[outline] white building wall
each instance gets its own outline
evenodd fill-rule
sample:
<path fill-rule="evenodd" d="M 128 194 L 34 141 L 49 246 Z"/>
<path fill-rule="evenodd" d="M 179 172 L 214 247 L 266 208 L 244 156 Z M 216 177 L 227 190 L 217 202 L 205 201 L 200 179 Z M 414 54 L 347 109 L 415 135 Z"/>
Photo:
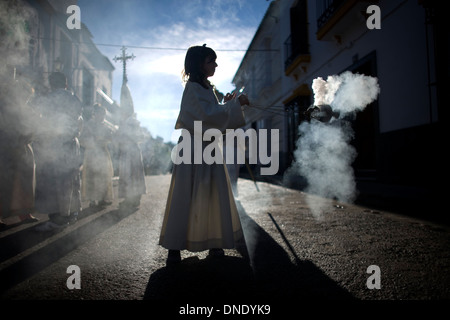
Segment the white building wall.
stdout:
<path fill-rule="evenodd" d="M 305 88 L 309 89 L 311 102 L 314 102 L 311 85 L 314 79 L 318 77 L 326 78 L 330 75 L 338 74 L 355 67 L 361 61 L 375 53 L 375 71 L 381 90 L 373 114 L 374 131 L 372 138 L 376 140 L 372 148 L 377 158 L 374 169 L 379 170 L 380 177 L 396 175 L 400 165 L 397 149 L 409 155 L 402 155 L 405 159 L 414 153 L 410 146 L 403 143 L 413 140 L 426 125 L 438 123 L 436 90 L 428 85 L 435 80 L 433 72 L 434 64 L 432 48 L 427 48 L 427 33 L 424 8 L 417 0 L 378 0 L 377 4 L 381 10 L 381 29 L 367 29 L 365 11 L 372 2 L 357 1 L 349 12 L 340 18 L 338 24 L 332 28 L 322 39 L 318 39 L 316 0 L 307 0 L 309 51 L 310 62 L 305 62 L 286 73 L 286 54 L 285 42 L 291 34 L 290 9 L 297 4 L 297 0 L 278 0 L 272 2 L 272 7 L 263 20 L 248 50 L 263 49 L 265 43 L 270 42 L 271 71 L 270 72 L 271 84 L 261 91 L 257 84 L 253 85 L 252 96 L 259 99 L 258 103 L 263 104 L 267 107 L 282 106 L 300 95 L 305 95 Z M 271 121 L 257 121 L 259 127 L 269 126 L 280 129 L 280 153 L 290 152 L 293 130 L 288 117 L 271 115 Z M 252 73 L 257 81 L 267 69 L 260 66 L 268 62 L 260 57 L 264 55 L 247 53 L 237 74 Z"/>
<path fill-rule="evenodd" d="M 68 78 L 69 89 L 81 100 L 83 99 L 83 70 L 87 69 L 93 77 L 93 102 L 98 102 L 95 93 L 97 88 L 106 88 L 108 94 L 111 95 L 112 85 L 112 73 L 114 68 L 97 49 L 92 41 L 90 33 L 84 24 L 81 30 L 68 30 L 66 23 L 67 16 L 66 10 L 69 5 L 76 4 L 77 0 L 47 0 L 39 2 L 23 0 L 23 5 L 33 14 L 30 20 L 30 37 L 34 43 L 32 52 L 29 61 L 24 62 L 30 73 L 29 77 L 33 78 L 36 85 L 49 88 L 48 75 L 52 72 L 61 70 Z M 59 67 L 57 61 L 61 62 Z"/>
<path fill-rule="evenodd" d="M 408 1 L 384 20 L 383 19 L 381 32 L 369 36 L 365 39 L 367 44 L 376 43 L 377 47 L 378 67 L 381 72 L 379 78 L 382 90 L 380 96 L 380 132 L 386 132 L 426 124 L 437 120 L 436 118 L 430 119 L 430 107 L 428 97 L 426 38 L 424 24 L 424 9 L 415 1 Z M 436 109 L 431 113 L 437 115 Z"/>
<path fill-rule="evenodd" d="M 381 92 L 379 99 L 379 129 L 381 133 L 429 123 L 431 119 L 428 92 L 426 38 L 424 24 L 424 9 L 415 1 L 378 1 L 382 17 L 381 30 L 367 30 L 365 18 L 361 15 L 353 18 L 358 21 L 359 27 L 355 27 L 342 34 L 341 44 L 331 41 L 317 40 L 316 35 L 317 30 L 315 1 L 308 1 L 308 16 L 310 21 L 309 30 L 311 62 L 308 66 L 308 70 L 297 82 L 291 77 L 283 82 L 283 87 L 287 88 L 286 96 L 289 96 L 289 89 L 304 83 L 311 85 L 313 80 L 319 76 L 325 78 L 329 75 L 337 74 L 343 71 L 351 65 L 355 54 L 361 59 L 375 49 L 377 57 L 377 69 Z M 289 8 L 285 9 L 281 18 L 283 33 L 289 33 Z M 431 112 L 434 116 L 432 120 L 436 122 L 436 104 Z"/>

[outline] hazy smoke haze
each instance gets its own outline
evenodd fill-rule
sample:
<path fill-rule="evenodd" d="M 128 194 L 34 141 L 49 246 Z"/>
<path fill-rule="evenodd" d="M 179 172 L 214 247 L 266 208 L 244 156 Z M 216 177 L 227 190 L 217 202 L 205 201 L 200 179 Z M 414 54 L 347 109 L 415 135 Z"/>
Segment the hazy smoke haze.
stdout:
<path fill-rule="evenodd" d="M 351 144 L 354 134 L 351 123 L 344 119 L 350 114 L 359 112 L 376 99 L 380 91 L 377 78 L 346 72 L 340 75 L 332 75 L 325 80 L 319 77 L 315 79 L 312 84 L 314 95 L 314 105 L 328 104 L 336 111 L 340 112 L 339 119 L 324 123 L 314 120 L 310 122 L 303 122 L 299 127 L 299 133 L 300 137 L 297 142 L 295 154 L 295 162 L 291 169 L 307 180 L 306 193 L 333 199 L 346 203 L 350 203 L 354 201 L 357 195 L 355 179 L 352 164 L 358 154 Z M 308 197 L 308 204 L 314 216 L 320 216 L 324 209 L 319 197 Z"/>

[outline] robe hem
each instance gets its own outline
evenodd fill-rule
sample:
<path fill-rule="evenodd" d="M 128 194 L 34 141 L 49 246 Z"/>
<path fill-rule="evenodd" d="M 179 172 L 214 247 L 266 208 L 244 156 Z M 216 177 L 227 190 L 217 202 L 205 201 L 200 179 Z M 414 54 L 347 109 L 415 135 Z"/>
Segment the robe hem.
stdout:
<path fill-rule="evenodd" d="M 236 242 L 242 239 L 244 234 L 242 229 L 234 232 L 232 239 L 227 241 L 223 239 L 210 239 L 202 241 L 185 241 L 184 245 L 178 246 L 172 246 L 164 243 L 164 236 L 160 237 L 159 245 L 169 250 L 186 250 L 192 252 L 198 252 L 207 250 L 215 248 L 228 249 L 232 249 L 236 248 Z"/>

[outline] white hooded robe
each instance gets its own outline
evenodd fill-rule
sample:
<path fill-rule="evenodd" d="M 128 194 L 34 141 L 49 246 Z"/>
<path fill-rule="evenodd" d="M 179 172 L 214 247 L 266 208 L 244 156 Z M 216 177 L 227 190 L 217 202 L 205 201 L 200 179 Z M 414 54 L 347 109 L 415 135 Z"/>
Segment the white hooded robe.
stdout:
<path fill-rule="evenodd" d="M 194 252 L 215 248 L 231 249 L 235 247 L 236 243 L 243 235 L 241 223 L 231 187 L 226 165 L 217 163 L 207 164 L 203 161 L 199 164 L 194 164 L 194 139 L 192 137 L 191 164 L 183 163 L 174 165 L 159 244 L 167 249 L 180 250 L 188 250 Z M 212 88 L 206 89 L 197 83 L 188 81 L 184 89 L 179 116 L 175 128 L 187 130 L 194 137 L 194 121 L 201 121 L 203 132 L 211 128 L 219 129 L 223 134 L 228 129 L 236 129 L 245 125 L 244 113 L 237 98 L 220 105 Z M 211 141 L 202 141 L 202 151 Z M 179 143 L 175 148 L 180 147 Z M 201 133 L 196 132 L 197 136 Z"/>

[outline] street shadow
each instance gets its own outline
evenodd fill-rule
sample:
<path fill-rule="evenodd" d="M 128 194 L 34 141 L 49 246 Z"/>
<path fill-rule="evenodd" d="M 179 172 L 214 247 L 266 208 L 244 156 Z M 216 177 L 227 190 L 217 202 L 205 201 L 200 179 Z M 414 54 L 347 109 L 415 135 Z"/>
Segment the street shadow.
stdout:
<path fill-rule="evenodd" d="M 208 302 L 217 301 L 223 299 L 230 301 L 238 300 L 244 297 L 248 297 L 255 292 L 255 282 L 250 265 L 243 259 L 238 257 L 224 256 L 226 257 L 200 259 L 197 257 L 191 257 L 184 259 L 177 265 L 164 267 L 154 272 L 150 277 L 144 296 L 144 300 L 158 300 L 176 302 L 189 302 L 187 301 Z"/>
<path fill-rule="evenodd" d="M 181 303 L 192 302 L 213 302 L 230 301 L 243 303 L 267 301 L 277 302 L 301 301 L 297 299 L 329 299 L 344 300 L 355 299 L 350 293 L 331 279 L 310 261 L 300 259 L 295 255 L 294 262 L 279 243 L 275 240 L 247 214 L 241 204 L 237 203 L 244 231 L 245 241 L 238 244 L 236 249 L 242 257 L 227 256 L 220 258 L 212 258 L 200 259 L 195 257 L 184 259 L 179 265 L 163 267 L 151 274 L 143 299 L 177 302 Z"/>
<path fill-rule="evenodd" d="M 35 228 L 45 223 L 47 221 L 43 221 L 38 224 L 35 224 L 29 227 L 13 232 L 6 236 L 0 238 L 0 263 L 1 263 L 47 240 L 61 231 L 41 232 L 36 232 Z M 106 208 L 98 206 L 83 209 L 78 218 L 78 222 Z M 2 230 L 3 231 L 19 227 L 22 224 L 20 223 L 10 225 Z"/>
<path fill-rule="evenodd" d="M 88 223 L 83 224 L 78 227 L 68 230 L 59 231 L 58 238 L 50 239 L 57 233 L 53 232 L 37 232 L 31 228 L 26 229 L 1 239 L 0 246 L 2 248 L 1 261 L 5 261 L 10 257 L 14 257 L 21 254 L 29 248 L 36 246 L 42 242 L 46 244 L 21 258 L 14 261 L 4 268 L 0 270 L 0 294 L 44 269 L 81 245 L 122 220 L 137 211 L 137 208 L 129 208 L 127 209 L 118 209 L 107 212 L 97 217 Z"/>

